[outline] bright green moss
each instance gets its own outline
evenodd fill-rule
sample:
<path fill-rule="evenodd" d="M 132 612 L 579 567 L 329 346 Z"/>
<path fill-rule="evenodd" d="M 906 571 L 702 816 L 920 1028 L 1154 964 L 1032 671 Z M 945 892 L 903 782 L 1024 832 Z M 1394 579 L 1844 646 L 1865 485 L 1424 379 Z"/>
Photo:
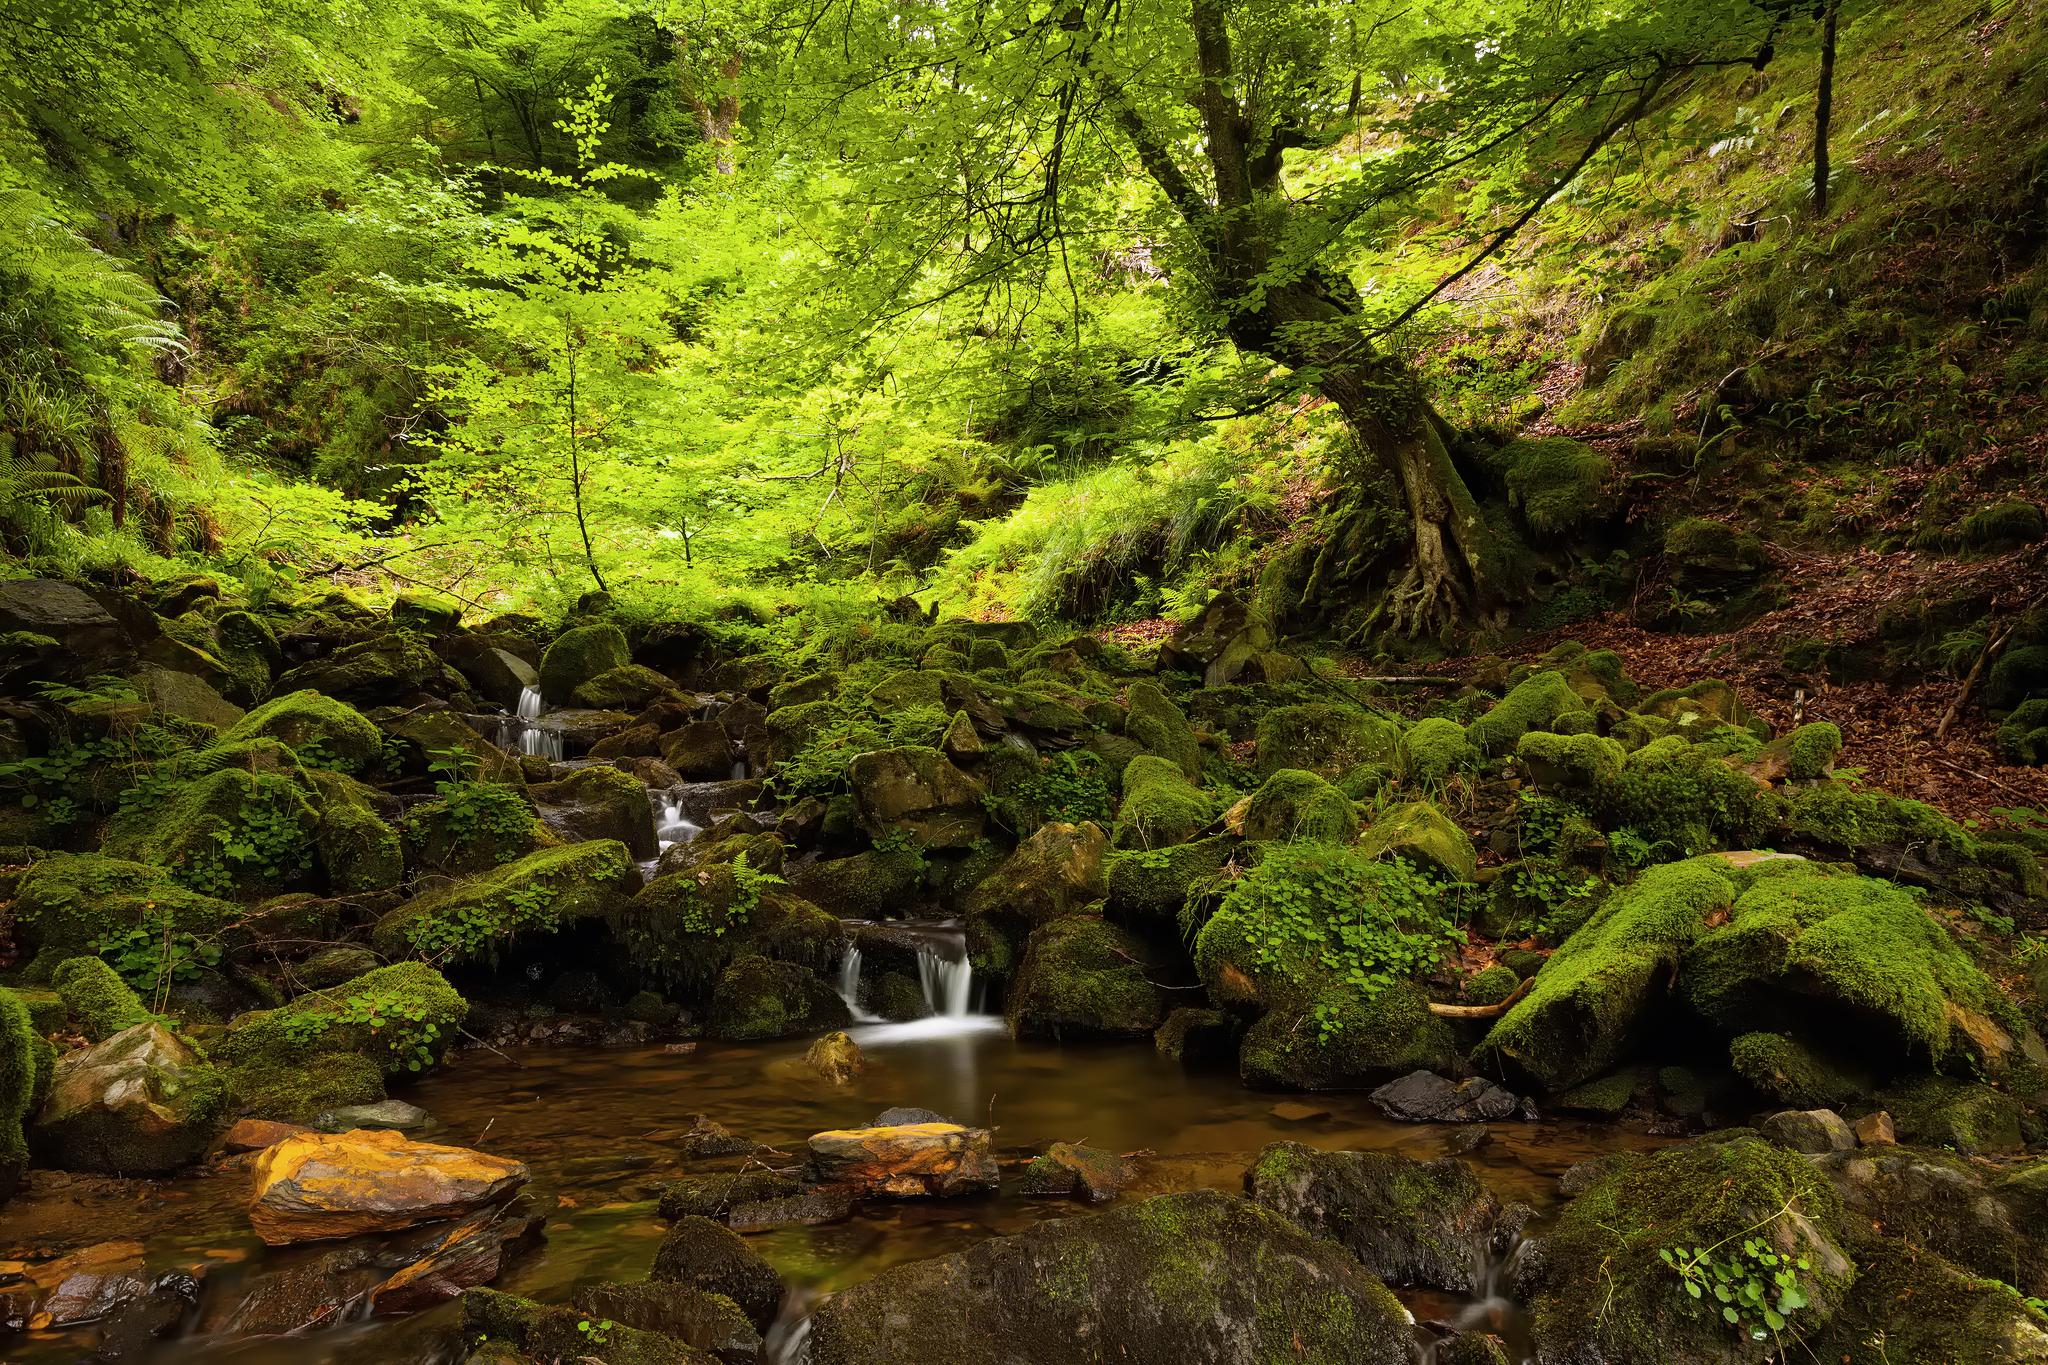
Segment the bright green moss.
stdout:
<path fill-rule="evenodd" d="M 1468 1002 L 1479 1005 L 1492 1005 L 1506 999 L 1520 985 L 1520 979 L 1512 968 L 1504 965 L 1496 965 L 1485 969 L 1469 978 L 1464 982 L 1463 995 Z"/>
<path fill-rule="evenodd" d="M 1787 777 L 1793 780 L 1804 781 L 1817 779 L 1826 775 L 1842 747 L 1843 738 L 1838 727 L 1829 722 L 1813 722 L 1798 727 L 1788 736 Z"/>
<path fill-rule="evenodd" d="M 1611 462 L 1595 448 L 1566 436 L 1517 439 L 1499 450 L 1493 461 L 1502 472 L 1511 504 L 1518 508 L 1528 529 L 1542 536 L 1560 536 L 1601 514 L 1605 501 L 1605 486 L 1611 474 Z"/>
<path fill-rule="evenodd" d="M 1157 848 L 1182 843 L 1194 838 L 1215 817 L 1214 802 L 1185 779 L 1181 768 L 1169 759 L 1152 755 L 1142 755 L 1131 760 L 1122 774 L 1123 797 L 1114 832 L 1114 844 L 1120 848 Z"/>
<path fill-rule="evenodd" d="M 1829 783 L 1806 788 L 1792 798 L 1787 819 L 1792 833 L 1821 844 L 1853 852 L 1874 847 L 1911 846 L 1918 856 L 1939 864 L 1951 865 L 1969 860 L 1974 847 L 1970 836 L 1952 821 L 1924 803 Z"/>
<path fill-rule="evenodd" d="M 1284 769 L 1271 774 L 1254 794 L 1244 816 L 1242 831 L 1246 839 L 1257 841 L 1279 840 L 1342 843 L 1356 836 L 1358 823 L 1355 806 L 1343 793 L 1312 772 Z"/>
<path fill-rule="evenodd" d="M 1173 921 L 1179 917 L 1189 895 L 1221 870 L 1230 857 L 1233 841 L 1221 835 L 1161 849 L 1114 852 L 1107 862 L 1108 913 L 1119 919 Z"/>
<path fill-rule="evenodd" d="M 2017 764 L 2038 766 L 2048 764 L 2048 698 L 2036 698 L 2021 703 L 1999 725 L 1996 737 L 2001 754 L 2009 761 Z"/>
<path fill-rule="evenodd" d="M 194 778 L 153 802 L 126 807 L 108 822 L 103 847 L 111 855 L 168 867 L 179 881 L 197 890 L 224 896 L 298 885 L 313 871 L 316 813 L 298 782 L 284 776 L 229 767 Z"/>
<path fill-rule="evenodd" d="M 1782 804 L 1772 792 L 1710 752 L 1677 736 L 1665 736 L 1629 754 L 1619 779 L 1594 793 L 1594 804 L 1612 825 L 1627 825 L 1667 856 L 1697 854 L 1717 847 L 1750 848 L 1762 844 L 1781 818 Z"/>
<path fill-rule="evenodd" d="M 1700 938 L 1684 955 L 1679 994 L 1695 1012 L 1732 1030 L 1795 1026 L 1821 1001 L 1839 1020 L 1886 1024 L 1892 1045 L 1925 1064 L 1944 1063 L 1968 1039 L 1954 1024 L 1957 1009 L 1985 1017 L 2003 1008 L 1996 988 L 1913 895 L 1891 884 L 1789 859 L 1758 864 L 1749 886 L 1734 902 L 1728 921 Z"/>
<path fill-rule="evenodd" d="M 1434 871 L 1454 882 L 1471 882 L 1476 874 L 1477 856 L 1468 834 L 1453 820 L 1429 801 L 1415 801 L 1392 806 L 1380 811 L 1358 840 L 1360 851 L 1370 856 L 1399 858 L 1427 871 Z"/>
<path fill-rule="evenodd" d="M 1732 908 L 1738 886 L 1732 874 L 1715 860 L 1701 859 L 1651 868 L 1637 882 L 1615 894 L 1553 954 L 1536 977 L 1532 991 L 1495 1024 L 1482 1045 L 1482 1056 L 1513 1067 L 1551 1093 L 1563 1090 L 1612 1068 L 1625 1053 L 1639 1017 L 1662 993 L 1684 949 L 1706 932 L 1708 918 Z"/>
<path fill-rule="evenodd" d="M 322 1052 L 291 1059 L 260 1057 L 226 1066 L 223 1070 L 230 1112 L 245 1116 L 304 1124 L 330 1109 L 376 1103 L 386 1098 L 383 1071 L 375 1061 L 355 1052 Z"/>
<path fill-rule="evenodd" d="M 1521 736 L 1514 752 L 1538 787 L 1591 789 L 1618 783 L 1626 754 L 1619 742 L 1591 733 L 1564 735 L 1534 730 Z"/>
<path fill-rule="evenodd" d="M 1795 1037 L 1780 1033 L 1750 1031 L 1734 1039 L 1729 1046 L 1730 1065 L 1738 1076 L 1760 1093 L 1785 1106 L 1794 1109 L 1843 1108 L 1868 1092 L 1870 1080 L 1824 1057 Z"/>
<path fill-rule="evenodd" d="M 1397 758 L 1402 727 L 1392 719 L 1362 710 L 1319 702 L 1272 708 L 1258 720 L 1256 771 L 1263 779 L 1283 770 L 1304 770 L 1330 781 L 1337 779 L 1356 766 L 1367 763 L 1391 765 Z"/>
<path fill-rule="evenodd" d="M 565 631 L 552 642 L 543 655 L 538 670 L 540 687 L 545 699 L 553 705 L 568 705 L 578 687 L 602 674 L 630 663 L 630 649 L 624 633 L 614 624 L 600 623 L 575 627 Z"/>
<path fill-rule="evenodd" d="M 1465 727 L 1448 718 L 1432 717 L 1417 722 L 1402 738 L 1399 756 L 1399 769 L 1409 780 L 1425 784 L 1442 784 L 1453 776 L 1471 771 L 1478 766 L 1480 754 L 1467 737 Z"/>
<path fill-rule="evenodd" d="M 215 1059 L 230 1066 L 302 1064 L 322 1054 L 351 1053 L 367 1058 L 385 1073 L 421 1070 L 432 1063 L 452 1040 L 468 1012 L 468 1004 L 437 971 L 423 963 L 407 962 L 374 970 L 328 990 L 308 993 L 277 1009 L 240 1015 L 213 1049 Z"/>
<path fill-rule="evenodd" d="M 1563 673 L 1548 670 L 1536 673 L 1516 685 L 1497 705 L 1467 726 L 1467 738 L 1483 755 L 1497 756 L 1511 751 L 1524 733 L 1534 730 L 1581 732 L 1593 730 L 1593 717 L 1587 702 L 1576 693 Z"/>
<path fill-rule="evenodd" d="M 69 1020 L 83 1034 L 96 1043 L 128 1028 L 148 1021 L 152 1017 L 134 991 L 107 963 L 96 957 L 76 957 L 57 964 L 50 980 L 64 1003 Z"/>
<path fill-rule="evenodd" d="M 412 806 L 407 812 L 403 846 L 414 869 L 458 877 L 485 872 L 558 842 L 520 791 L 495 783 L 467 782 L 442 784 L 439 798 Z"/>
<path fill-rule="evenodd" d="M 220 736 L 223 744 L 273 738 L 299 752 L 306 761 L 352 774 L 375 768 L 381 756 L 383 737 L 375 725 L 349 705 L 312 690 L 300 690 L 273 699 L 255 708 Z"/>
<path fill-rule="evenodd" d="M 1185 714 L 1171 701 L 1157 684 L 1146 679 L 1131 683 L 1126 695 L 1128 711 L 1123 733 L 1146 751 L 1176 763 L 1191 781 L 1199 778 L 1201 771 L 1201 748 Z"/>
<path fill-rule="evenodd" d="M 35 955 L 24 975 L 28 980 L 47 980 L 51 970 L 63 959 L 167 943 L 175 961 L 199 944 L 217 942 L 223 928 L 236 914 L 234 906 L 179 885 L 165 868 L 95 854 L 56 854 L 36 862 L 21 878 L 15 897 L 16 932 Z"/>
<path fill-rule="evenodd" d="M 398 885 L 405 873 L 404 849 L 398 832 L 375 812 L 372 790 L 344 774 L 309 768 L 304 775 L 317 797 L 318 819 L 312 836 L 316 861 L 329 891 L 341 895 L 383 890 Z"/>
<path fill-rule="evenodd" d="M 385 915 L 371 932 L 373 946 L 390 956 L 414 955 L 456 963 L 492 959 L 502 947 L 517 937 L 555 932 L 573 921 L 601 918 L 617 908 L 635 887 L 637 872 L 624 845 L 611 839 L 544 848 L 505 866 L 426 892 Z"/>
<path fill-rule="evenodd" d="M 30 1156 L 22 1129 L 38 1090 L 38 1058 L 49 1046 L 33 1029 L 27 1009 L 12 991 L 0 988 L 0 1203 L 4 1203 L 13 1193 L 27 1167 Z"/>

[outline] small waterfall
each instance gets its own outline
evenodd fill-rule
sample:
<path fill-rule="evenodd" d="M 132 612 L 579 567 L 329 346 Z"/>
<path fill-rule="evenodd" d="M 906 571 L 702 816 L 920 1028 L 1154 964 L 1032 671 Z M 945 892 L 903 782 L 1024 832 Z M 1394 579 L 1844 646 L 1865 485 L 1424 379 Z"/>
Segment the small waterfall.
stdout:
<path fill-rule="evenodd" d="M 917 961 L 920 981 L 926 1004 L 935 1017 L 963 1018 L 969 1015 L 973 983 L 972 967 L 966 956 L 963 942 L 961 955 L 954 959 L 928 948 L 920 948 Z"/>
<path fill-rule="evenodd" d="M 564 760 L 563 738 L 560 734 L 542 729 L 536 724 L 546 708 L 538 687 L 522 687 L 515 715 L 502 721 L 499 728 L 498 747 L 508 750 L 516 749 L 523 754 L 542 757 L 551 762 L 559 762 Z"/>
<path fill-rule="evenodd" d="M 703 828 L 690 820 L 683 810 L 681 801 L 673 790 L 665 792 L 650 790 L 650 800 L 654 807 L 657 838 L 659 846 L 664 851 L 675 844 L 689 843 Z"/>
<path fill-rule="evenodd" d="M 879 1022 L 883 1017 L 864 1008 L 859 1001 L 863 954 L 858 944 L 849 944 L 838 971 L 837 984 L 838 993 L 847 1006 L 854 1023 Z"/>

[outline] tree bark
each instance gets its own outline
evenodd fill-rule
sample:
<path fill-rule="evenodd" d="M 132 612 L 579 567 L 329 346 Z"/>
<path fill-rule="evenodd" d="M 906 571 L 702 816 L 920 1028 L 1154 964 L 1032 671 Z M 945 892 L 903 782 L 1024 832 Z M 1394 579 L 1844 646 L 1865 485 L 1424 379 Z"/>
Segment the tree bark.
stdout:
<path fill-rule="evenodd" d="M 1836 51 L 1836 41 L 1839 0 L 1829 0 L 1823 15 L 1821 60 L 1818 84 L 1813 162 L 1815 218 L 1825 218 L 1828 212 L 1830 163 L 1829 143 Z"/>

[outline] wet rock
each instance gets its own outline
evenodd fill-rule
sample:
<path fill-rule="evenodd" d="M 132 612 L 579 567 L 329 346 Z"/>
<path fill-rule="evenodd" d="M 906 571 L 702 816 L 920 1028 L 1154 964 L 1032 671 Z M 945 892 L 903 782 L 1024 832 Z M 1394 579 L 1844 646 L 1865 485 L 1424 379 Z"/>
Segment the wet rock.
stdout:
<path fill-rule="evenodd" d="M 537 672 L 539 685 L 547 702 L 558 706 L 567 704 L 578 687 L 614 669 L 631 663 L 629 646 L 624 634 L 616 625 L 601 623 L 574 627 L 561 633 L 543 653 Z"/>
<path fill-rule="evenodd" d="M 1514 1365 L 1514 1360 L 1503 1343 L 1496 1336 L 1475 1332 L 1462 1332 L 1437 1344 L 1434 1357 L 1435 1365 Z"/>
<path fill-rule="evenodd" d="M 740 1171 L 691 1175 L 667 1182 L 659 1188 L 657 1212 L 662 1219 L 672 1222 L 689 1215 L 723 1220 L 736 1207 L 790 1197 L 801 1191 L 800 1182 L 792 1175 L 772 1169 L 751 1167 Z"/>
<path fill-rule="evenodd" d="M 1137 1177 L 1137 1166 L 1130 1157 L 1079 1144 L 1056 1143 L 1027 1165 L 1025 1176 L 1025 1193 L 1040 1195 L 1075 1195 L 1093 1202 L 1105 1202 L 1118 1197 Z"/>
<path fill-rule="evenodd" d="M 477 696 L 486 698 L 509 711 L 516 707 L 523 691 L 528 688 L 539 688 L 538 672 L 524 658 L 508 650 L 472 637 L 452 645 L 448 654 L 453 667 L 463 676 Z"/>
<path fill-rule="evenodd" d="M 1429 1071 L 1418 1070 L 1374 1090 L 1369 1097 L 1386 1116 L 1400 1121 L 1420 1123 L 1468 1123 L 1498 1121 L 1514 1117 L 1521 1108 L 1521 1101 L 1512 1093 L 1484 1078 L 1474 1077 L 1458 1083 Z"/>
<path fill-rule="evenodd" d="M 1817 1109 L 1804 1111 L 1784 1111 L 1767 1116 L 1759 1126 L 1763 1133 L 1781 1145 L 1801 1153 L 1821 1153 L 1853 1150 L 1858 1144 L 1856 1135 L 1847 1122 L 1831 1110 Z"/>
<path fill-rule="evenodd" d="M 999 1180 L 998 1166 L 990 1149 L 990 1131 L 948 1123 L 929 1123 L 828 1131 L 812 1135 L 808 1142 L 813 1173 L 818 1183 L 843 1186 L 859 1192 L 902 1197 L 947 1196 L 995 1189 Z"/>
<path fill-rule="evenodd" d="M 1969 1272 L 1920 1247 L 1888 1238 L 1872 1238 L 1858 1245 L 1855 1288 L 1824 1332 L 1801 1327 L 1801 1335 L 1816 1360 L 1899 1365 L 1906 1361 L 1945 1365 L 2048 1365 L 2048 1333 L 2039 1314 L 2007 1286 Z"/>
<path fill-rule="evenodd" d="M 804 1062 L 814 1073 L 837 1085 L 846 1085 L 865 1068 L 865 1058 L 849 1035 L 843 1031 L 835 1031 L 818 1038 L 806 1052 Z"/>
<path fill-rule="evenodd" d="M 294 974 L 298 982 L 307 989 L 321 990 L 336 986 L 377 969 L 385 964 L 378 955 L 360 944 L 337 944 L 314 953 L 297 967 Z"/>
<path fill-rule="evenodd" d="M 1250 1198 L 1312 1233 L 1339 1242 L 1374 1273 L 1392 1284 L 1467 1293 L 1476 1289 L 1485 1252 L 1505 1252 L 1534 1211 L 1520 1205 L 1503 1206 L 1481 1183 L 1469 1165 L 1452 1157 L 1426 1163 L 1388 1152 L 1324 1152 L 1295 1143 L 1276 1143 L 1262 1150 L 1244 1177 Z"/>
<path fill-rule="evenodd" d="M 570 758 L 585 754 L 599 741 L 629 729 L 634 718 L 627 712 L 576 708 L 565 708 L 544 714 L 533 722 L 533 728 L 541 733 L 559 737 L 563 753 Z"/>
<path fill-rule="evenodd" d="M 723 726 L 714 720 L 699 720 L 687 723 L 664 735 L 659 742 L 661 757 L 685 779 L 696 780 L 724 779 L 731 777 L 737 754 Z"/>
<path fill-rule="evenodd" d="M 415 1262 L 395 1273 L 369 1292 L 373 1314 L 388 1316 L 420 1311 L 459 1296 L 466 1289 L 495 1282 L 512 1261 L 541 1242 L 544 1219 L 538 1215 L 518 1216 L 496 1210 L 452 1227 Z"/>
<path fill-rule="evenodd" d="M 265 1151 L 257 1163 L 250 1219 L 259 1238 L 272 1245 L 390 1231 L 453 1217 L 507 1197 L 529 1178 L 526 1166 L 465 1148 L 415 1142 L 391 1131 L 359 1130 L 337 1135 L 309 1134 L 292 1137 Z"/>
<path fill-rule="evenodd" d="M 844 1026 L 852 1020 L 844 1002 L 833 989 L 805 966 L 749 955 L 727 967 L 714 986 L 706 1023 L 707 1031 L 713 1037 L 737 1041 L 785 1038 Z"/>
<path fill-rule="evenodd" d="M 103 651 L 120 643 L 122 633 L 114 617 L 100 603 L 73 584 L 57 580 L 23 579 L 0 582 L 0 633 L 20 632 L 40 635 L 61 641 L 71 653 L 89 654 Z"/>
<path fill-rule="evenodd" d="M 173 1334 L 200 1300 L 201 1278 L 185 1271 L 174 1271 L 154 1276 L 141 1296 L 123 1301 L 100 1321 L 99 1340 L 91 1356 L 95 1363 L 143 1359 L 154 1350 L 154 1343 Z"/>
<path fill-rule="evenodd" d="M 991 1239 L 961 1253 L 899 1265 L 833 1296 L 813 1315 L 810 1348 L 812 1365 L 868 1365 L 880 1361 L 946 1362 L 953 1365 L 1070 1365 L 1080 1361 L 1116 1361 L 1123 1365 L 1242 1365 L 1281 1360 L 1345 1362 L 1349 1365 L 1408 1365 L 1412 1349 L 1406 1314 L 1390 1292 L 1337 1246 L 1310 1237 L 1277 1215 L 1235 1195 L 1202 1191 L 1164 1196 L 1094 1216 L 1045 1222 L 1015 1236 Z"/>
<path fill-rule="evenodd" d="M 723 1365 L 757 1365 L 762 1349 L 762 1337 L 731 1298 L 677 1284 L 650 1281 L 634 1283 L 601 1283 L 578 1288 L 571 1302 L 584 1316 L 672 1338 L 716 1358 Z"/>
<path fill-rule="evenodd" d="M 564 1305 L 547 1305 L 480 1287 L 462 1294 L 461 1331 L 463 1341 L 473 1347 L 469 1360 L 511 1363 L 502 1355 L 489 1354 L 488 1347 L 503 1346 L 518 1353 L 515 1359 L 527 1362 L 564 1362 L 600 1359 L 620 1365 L 705 1365 L 709 1357 L 679 1341 L 617 1322 L 601 1328 L 602 1344 L 592 1338 L 595 1324 L 581 1309 Z"/>
<path fill-rule="evenodd" d="M 726 1219 L 727 1226 L 738 1233 L 757 1232 L 792 1226 L 813 1226 L 841 1222 L 851 1216 L 856 1200 L 845 1190 L 821 1189 L 739 1204 L 733 1208 Z"/>
<path fill-rule="evenodd" d="M 860 754 L 849 763 L 848 778 L 862 819 L 873 835 L 900 828 L 910 830 L 928 849 L 965 847 L 981 836 L 986 824 L 982 784 L 959 769 L 940 750 L 915 746 L 905 746 Z"/>
<path fill-rule="evenodd" d="M 1166 992 L 1155 982 L 1167 970 L 1146 942 L 1132 933 L 1091 915 L 1068 915 L 1043 924 L 1030 935 L 1008 999 L 1008 1020 L 1015 1035 L 1067 1039 L 1146 1036 L 1160 1027 L 1167 1014 Z"/>
<path fill-rule="evenodd" d="M 243 1335 L 280 1336 L 337 1324 L 381 1276 L 363 1249 L 350 1248 L 254 1275 L 233 1302 L 210 1304 L 199 1322 L 201 1332 Z"/>
<path fill-rule="evenodd" d="M 1102 899 L 1108 890 L 1105 861 L 1109 853 L 1109 839 L 1092 821 L 1075 824 L 1053 822 L 1041 826 L 970 892 L 963 908 L 970 914 L 1017 920 L 1035 924 L 1077 911 Z"/>
<path fill-rule="evenodd" d="M 219 1073 L 160 1023 L 136 1024 L 95 1046 L 66 1054 L 57 1061 L 48 1099 L 29 1131 L 30 1144 L 45 1163 L 64 1169 L 126 1174 L 162 1174 L 199 1159 L 214 1138 L 226 1093 Z"/>
<path fill-rule="evenodd" d="M 344 1107 L 322 1112 L 314 1119 L 312 1127 L 323 1133 L 335 1134 L 357 1129 L 378 1129 L 398 1131 L 411 1131 L 426 1127 L 433 1120 L 426 1110 L 403 1101 L 388 1099 L 378 1103 Z"/>
<path fill-rule="evenodd" d="M 142 1242 L 124 1239 L 94 1244 L 28 1270 L 28 1284 L 5 1294 L 7 1320 L 18 1328 L 59 1329 L 100 1321 L 122 1304 L 148 1293 Z"/>
<path fill-rule="evenodd" d="M 886 1109 L 874 1118 L 868 1126 L 875 1128 L 924 1124 L 951 1124 L 953 1120 L 928 1109 L 915 1107 L 898 1106 Z"/>
<path fill-rule="evenodd" d="M 570 840 L 612 839 L 624 844 L 636 860 L 655 857 L 659 850 L 652 811 L 645 788 L 631 776 L 607 765 L 579 768 L 561 779 L 533 787 L 530 794 L 538 804 L 543 821 Z"/>
<path fill-rule="evenodd" d="M 1241 1030 L 1238 1021 L 1225 1011 L 1192 1007 L 1181 1007 L 1170 1010 L 1165 1021 L 1154 1033 L 1154 1049 L 1164 1058 L 1190 1066 L 1226 1065 L 1235 1059 Z"/>
<path fill-rule="evenodd" d="M 230 1153 L 243 1153 L 264 1150 L 290 1137 L 309 1132 L 309 1128 L 303 1125 L 264 1119 L 243 1118 L 230 1125 L 219 1141 L 221 1150 Z"/>
<path fill-rule="evenodd" d="M 773 1268 L 729 1229 L 708 1219 L 692 1216 L 679 1219 L 671 1226 L 655 1256 L 650 1280 L 680 1284 L 731 1299 L 757 1329 L 765 1330 L 776 1314 L 782 1295 L 782 1282 Z"/>
<path fill-rule="evenodd" d="M 1882 1146 L 1896 1143 L 1893 1122 L 1889 1113 L 1879 1110 L 1856 1119 L 1851 1126 L 1859 1146 Z"/>
<path fill-rule="evenodd" d="M 733 1133 L 722 1125 L 700 1114 L 693 1117 L 693 1126 L 680 1136 L 677 1142 L 678 1149 L 686 1158 L 699 1159 L 739 1155 L 750 1155 L 767 1149 L 761 1144 Z"/>
<path fill-rule="evenodd" d="M 1283 1101 L 1272 1106 L 1269 1111 L 1272 1116 L 1283 1122 L 1292 1123 L 1310 1122 L 1330 1117 L 1330 1111 L 1326 1108 L 1297 1101 Z"/>

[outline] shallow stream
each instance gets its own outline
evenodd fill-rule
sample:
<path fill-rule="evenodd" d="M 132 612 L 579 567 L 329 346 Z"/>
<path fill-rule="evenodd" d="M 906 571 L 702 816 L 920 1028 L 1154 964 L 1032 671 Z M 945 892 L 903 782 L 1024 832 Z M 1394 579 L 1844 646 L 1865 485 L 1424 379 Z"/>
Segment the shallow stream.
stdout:
<path fill-rule="evenodd" d="M 1270 1141 L 1295 1140 L 1330 1149 L 1367 1148 L 1432 1158 L 1449 1152 L 1457 1128 L 1395 1123 L 1377 1114 L 1364 1095 L 1281 1096 L 1243 1090 L 1231 1075 L 1190 1073 L 1142 1045 L 1064 1046 L 1013 1041 L 993 1016 L 858 1025 L 853 1031 L 870 1064 L 852 1084 L 836 1089 L 803 1066 L 804 1042 L 603 1049 L 561 1047 L 462 1052 L 404 1095 L 436 1116 L 421 1138 L 479 1148 L 528 1163 L 533 1177 L 522 1198 L 547 1218 L 545 1245 L 516 1264 L 496 1287 L 545 1300 L 564 1300 L 579 1279 L 645 1277 L 665 1227 L 653 1212 L 654 1185 L 691 1170 L 674 1144 L 699 1113 L 800 1160 L 809 1133 L 867 1123 L 891 1105 L 929 1107 L 971 1124 L 993 1124 L 1006 1171 L 1004 1192 L 977 1199 L 870 1204 L 844 1224 L 773 1231 L 751 1239 L 791 1286 L 790 1317 L 812 1297 L 864 1279 L 897 1262 L 939 1255 L 1047 1218 L 1087 1215 L 1085 1204 L 1018 1195 L 1014 1167 L 1057 1140 L 1147 1154 L 1140 1184 L 1124 1198 L 1199 1187 L 1236 1188 L 1251 1157 Z M 294 1335 L 251 1335 L 233 1325 L 252 1316 L 249 1299 L 290 1293 L 278 1271 L 309 1274 L 338 1244 L 266 1251 L 247 1229 L 248 1170 L 235 1167 L 162 1182 L 124 1181 L 43 1173 L 6 1209 L 0 1254 L 66 1250 L 122 1237 L 144 1241 L 151 1268 L 205 1268 L 200 1307 L 177 1336 L 150 1349 L 148 1361 L 273 1363 L 433 1360 L 433 1329 L 453 1321 L 452 1305 L 412 1319 L 370 1319 L 343 1312 L 341 1323 Z M 1491 1124 L 1488 1141 L 1466 1154 L 1499 1196 L 1546 1207 L 1555 1202 L 1556 1177 L 1578 1160 L 1649 1141 L 1599 1124 L 1543 1122 Z M 36 1333 L 6 1341 L 10 1361 L 77 1361 L 92 1337 L 84 1334 Z M 1440 1299 L 1411 1298 L 1417 1317 L 1449 1316 L 1462 1306 Z"/>

